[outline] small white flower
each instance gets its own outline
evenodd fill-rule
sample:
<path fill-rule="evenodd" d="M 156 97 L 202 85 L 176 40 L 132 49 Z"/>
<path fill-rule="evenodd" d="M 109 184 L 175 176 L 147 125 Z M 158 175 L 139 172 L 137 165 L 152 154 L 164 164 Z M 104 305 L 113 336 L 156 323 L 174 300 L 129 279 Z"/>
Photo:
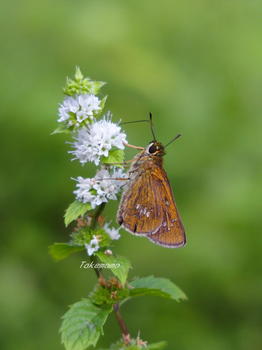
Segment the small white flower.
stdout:
<path fill-rule="evenodd" d="M 93 237 L 89 244 L 85 244 L 85 247 L 87 251 L 87 254 L 90 256 L 99 249 L 99 241 L 96 236 L 93 236 L 94 238 Z"/>
<path fill-rule="evenodd" d="M 95 183 L 95 180 L 90 178 L 87 178 L 79 177 L 75 180 L 78 182 L 76 186 L 78 189 L 74 191 L 74 195 L 75 194 L 77 199 L 82 202 L 85 203 L 90 202 L 90 204 L 95 197 L 90 191 Z"/>
<path fill-rule="evenodd" d="M 118 228 L 111 227 L 110 229 L 109 224 L 110 223 L 106 223 L 103 228 L 104 228 L 105 231 L 109 236 L 112 240 L 117 240 L 121 237 L 119 233 L 120 227 Z"/>
<path fill-rule="evenodd" d="M 92 122 L 96 113 L 101 109 L 100 104 L 101 102 L 98 97 L 92 94 L 83 94 L 81 95 L 77 95 L 74 97 L 66 97 L 63 102 L 59 107 L 58 113 L 59 117 L 58 122 L 66 122 L 67 126 L 69 127 L 73 125 L 79 126 L 83 121 L 87 119 Z"/>
<path fill-rule="evenodd" d="M 68 152 L 73 154 L 76 157 L 73 159 L 78 159 L 83 165 L 87 162 L 93 162 L 98 165 L 101 157 L 108 157 L 109 151 L 113 148 L 124 149 L 124 143 L 127 143 L 126 137 L 125 133 L 121 131 L 121 127 L 119 125 L 112 122 L 110 114 L 107 114 L 104 118 L 87 126 L 80 129 L 77 134 L 75 138 L 76 141 L 72 144 L 74 149 L 75 150 Z"/>
<path fill-rule="evenodd" d="M 89 178 L 77 177 L 77 188 L 74 192 L 76 199 L 84 203 L 90 203 L 93 209 L 94 208 L 104 202 L 108 202 L 108 200 L 117 200 L 117 194 L 123 185 L 126 181 L 117 180 L 122 178 L 126 178 L 126 174 L 124 173 L 122 169 L 113 169 L 112 174 L 107 170 L 103 169 L 97 172 L 95 178 Z"/>

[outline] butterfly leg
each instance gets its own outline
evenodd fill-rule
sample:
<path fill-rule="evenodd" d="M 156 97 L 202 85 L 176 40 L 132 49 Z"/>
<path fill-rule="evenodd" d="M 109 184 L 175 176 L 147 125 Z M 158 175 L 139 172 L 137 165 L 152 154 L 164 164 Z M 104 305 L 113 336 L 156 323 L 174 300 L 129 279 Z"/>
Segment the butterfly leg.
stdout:
<path fill-rule="evenodd" d="M 131 165 L 127 164 L 133 161 L 133 160 L 134 159 L 122 162 L 117 162 L 107 163 L 104 165 L 109 166 L 121 165 L 125 167 L 129 167 Z"/>
<path fill-rule="evenodd" d="M 142 147 L 141 147 L 133 145 L 126 143 L 123 144 L 127 147 L 129 147 L 134 149 L 138 149 L 143 150 L 146 148 Z"/>
<path fill-rule="evenodd" d="M 100 178 L 102 179 L 98 178 L 95 180 L 99 181 L 108 180 L 114 180 L 119 181 L 130 180 L 130 178 Z"/>

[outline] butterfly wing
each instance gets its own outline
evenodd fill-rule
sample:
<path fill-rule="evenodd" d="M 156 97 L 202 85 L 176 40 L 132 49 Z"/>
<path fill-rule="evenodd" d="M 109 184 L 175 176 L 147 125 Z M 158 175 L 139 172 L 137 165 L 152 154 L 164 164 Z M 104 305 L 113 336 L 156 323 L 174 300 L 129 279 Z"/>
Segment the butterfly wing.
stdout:
<path fill-rule="evenodd" d="M 160 226 L 156 232 L 147 234 L 147 238 L 155 243 L 167 247 L 174 248 L 183 246 L 186 242 L 185 231 L 179 214 L 176 206 L 171 188 L 166 174 L 163 169 L 156 169 L 152 175 L 155 180 L 155 185 L 159 194 L 158 197 L 160 200 L 160 204 L 163 209 L 163 213 L 162 222 Z"/>
<path fill-rule="evenodd" d="M 159 192 L 156 192 L 153 183 L 153 179 L 148 168 L 143 172 L 138 174 L 131 180 L 123 194 L 118 211 L 117 220 L 125 229 L 134 234 L 141 235 L 145 235 L 156 232 L 159 228 L 161 224 L 163 215 L 163 210 L 157 197 Z"/>
<path fill-rule="evenodd" d="M 184 229 L 174 201 L 172 191 L 165 172 L 163 168 L 158 166 L 151 166 L 150 168 L 137 175 L 130 183 L 127 188 L 122 197 L 118 213 L 118 222 L 127 230 L 132 233 L 140 235 L 145 235 L 156 244 L 162 245 L 168 247 L 179 247 L 184 245 L 186 241 Z"/>

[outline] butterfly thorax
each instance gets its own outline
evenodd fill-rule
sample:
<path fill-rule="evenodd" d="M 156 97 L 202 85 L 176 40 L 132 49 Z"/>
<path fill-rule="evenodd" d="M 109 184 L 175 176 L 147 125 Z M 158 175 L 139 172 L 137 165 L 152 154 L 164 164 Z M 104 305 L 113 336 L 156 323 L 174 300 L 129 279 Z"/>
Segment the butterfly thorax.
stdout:
<path fill-rule="evenodd" d="M 136 155 L 130 170 L 131 172 L 136 171 L 139 169 L 142 171 L 146 171 L 155 166 L 162 167 L 163 159 L 163 155 L 165 154 L 163 145 L 160 143 L 156 141 L 152 141 L 144 150 Z"/>

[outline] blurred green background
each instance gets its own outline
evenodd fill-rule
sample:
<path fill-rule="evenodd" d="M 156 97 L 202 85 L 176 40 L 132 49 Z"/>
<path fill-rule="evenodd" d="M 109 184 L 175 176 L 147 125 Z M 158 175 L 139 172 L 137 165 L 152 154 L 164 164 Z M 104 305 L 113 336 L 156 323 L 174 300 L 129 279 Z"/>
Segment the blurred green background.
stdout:
<path fill-rule="evenodd" d="M 63 227 L 63 211 L 73 199 L 74 182 L 71 177 L 92 175 L 92 170 L 70 161 L 69 148 L 64 135 L 49 135 L 56 128 L 57 108 L 63 97 L 61 90 L 67 75 L 72 76 L 76 65 L 80 66 L 85 75 L 109 83 L 102 91 L 110 96 L 107 105 L 117 119 L 128 121 L 144 118 L 150 110 L 154 115 L 156 132 L 160 141 L 167 142 L 179 132 L 184 136 L 168 148 L 165 164 L 187 232 L 188 242 L 187 247 L 175 250 L 163 248 L 124 232 L 123 237 L 116 245 L 117 252 L 128 257 L 133 265 L 132 276 L 156 275 L 170 278 L 186 292 L 189 301 L 177 304 L 171 301 L 150 297 L 133 300 L 123 306 L 123 314 L 133 336 L 141 329 L 141 338 L 151 341 L 168 340 L 168 350 L 211 350 L 246 349 L 253 350 L 262 348 L 261 210 L 262 184 L 261 160 L 262 58 L 262 2 L 258 0 L 183 1 L 115 0 L 93 0 L 22 1 L 14 0 L 1 4 L 1 149 L 2 159 L 1 182 L 1 224 L 2 236 L 0 262 L 0 349 L 51 350 L 62 349 L 58 332 L 61 316 L 68 306 L 88 294 L 96 280 L 92 271 L 78 269 L 83 256 L 79 254 L 59 263 L 54 263 L 48 255 L 46 247 L 55 241 L 66 241 L 70 232 Z M 129 143 L 144 145 L 152 139 L 148 126 L 142 123 L 126 125 Z M 98 344 L 105 347 L 120 337 L 113 314 L 105 328 L 105 335 Z M 115 215 L 117 203 L 113 203 L 107 214 L 109 218 Z M 132 150 L 127 154 L 130 158 L 135 154 Z"/>

